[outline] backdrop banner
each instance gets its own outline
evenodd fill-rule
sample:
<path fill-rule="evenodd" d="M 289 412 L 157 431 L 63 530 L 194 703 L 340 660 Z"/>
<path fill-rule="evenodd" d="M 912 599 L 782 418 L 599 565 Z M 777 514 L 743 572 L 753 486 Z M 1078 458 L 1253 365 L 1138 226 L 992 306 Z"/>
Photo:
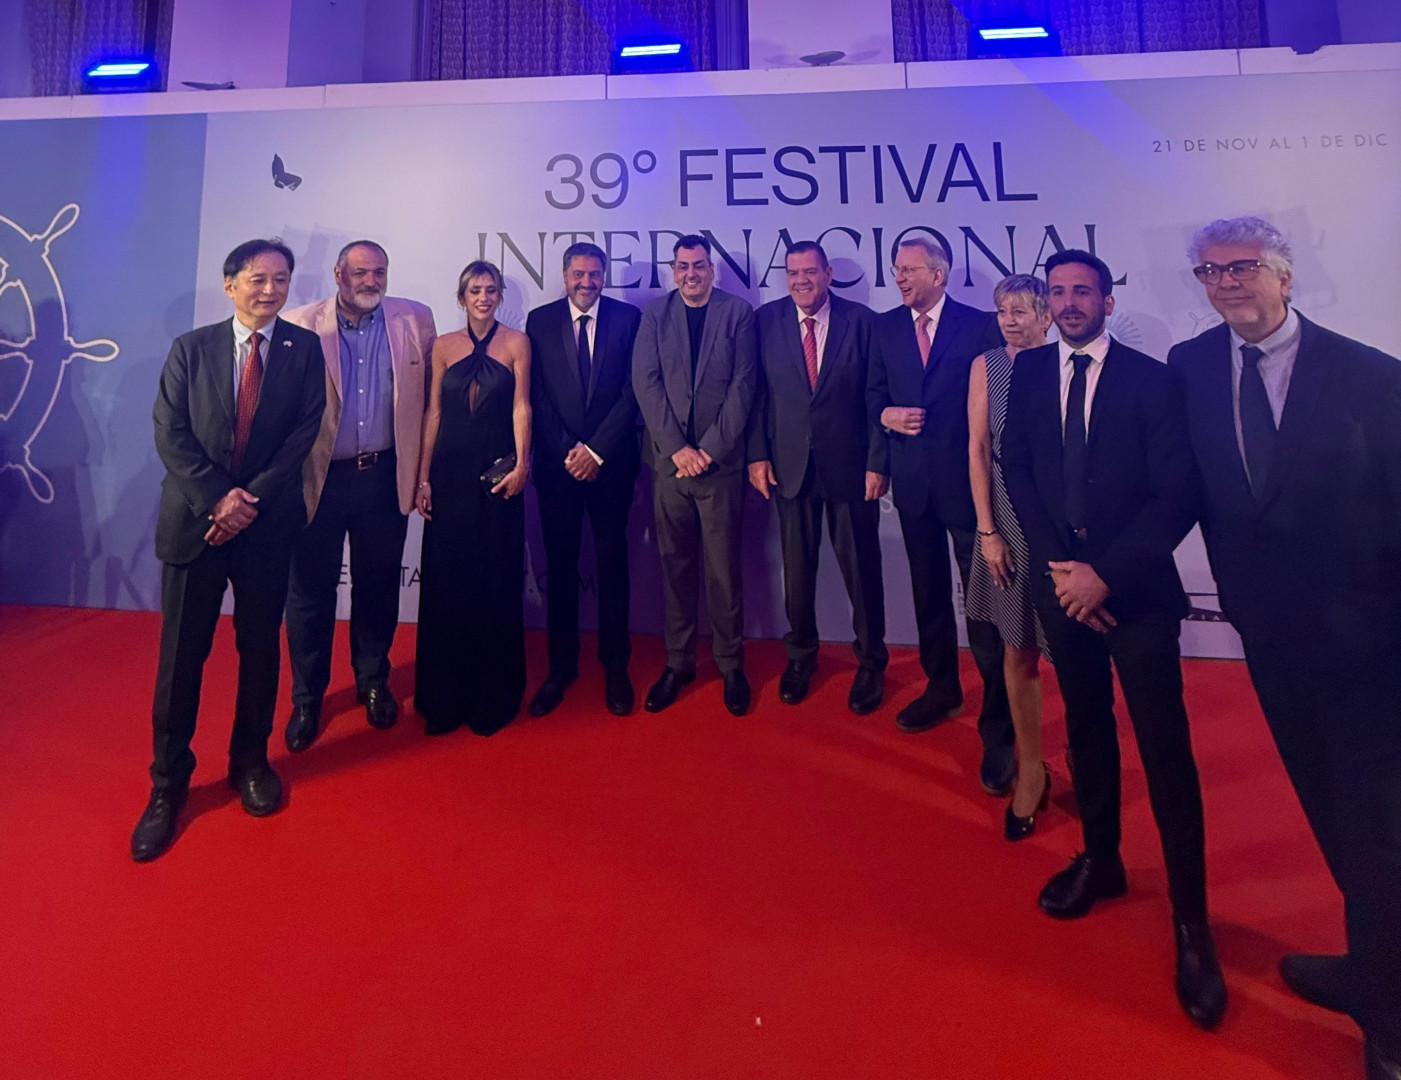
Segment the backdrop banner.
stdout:
<path fill-rule="evenodd" d="M 883 310 L 900 302 L 888 269 L 902 237 L 935 236 L 952 252 L 951 296 L 984 309 L 1004 273 L 1039 271 L 1052 252 L 1072 245 L 1097 252 L 1117 275 L 1112 333 L 1154 357 L 1218 321 L 1191 273 L 1185 246 L 1196 227 L 1213 218 L 1254 212 L 1275 221 L 1295 242 L 1295 304 L 1315 321 L 1397 354 L 1401 330 L 1386 284 L 1401 238 L 1401 201 L 1397 201 L 1401 72 L 1380 71 L 778 95 L 237 112 L 174 117 L 0 123 L 0 286 L 0 601 L 155 608 L 159 570 L 151 549 L 161 468 L 151 444 L 150 410 L 160 365 L 175 333 L 231 314 L 220 280 L 223 255 L 249 236 L 282 235 L 298 255 L 289 306 L 331 295 L 334 254 L 350 239 L 374 238 L 390 251 L 390 293 L 424 300 L 444 331 L 464 323 L 453 293 L 461 267 L 476 257 L 496 261 L 508 280 L 501 321 L 522 328 L 527 310 L 562 295 L 561 254 L 572 241 L 591 240 L 610 253 L 609 294 L 640 306 L 669 288 L 671 245 L 682 233 L 701 232 L 713 240 L 721 287 L 758 304 L 785 294 L 783 259 L 788 242 L 818 238 L 830 253 L 840 294 Z M 747 634 L 775 638 L 786 630 L 774 509 L 751 491 L 744 526 Z M 1201 540 L 1194 532 L 1177 554 L 1194 609 L 1182 641 L 1188 655 L 1239 656 L 1239 641 L 1220 615 Z M 641 478 L 633 510 L 634 627 L 659 632 L 661 601 L 648 476 Z M 914 642 L 908 566 L 889 497 L 881 521 L 891 643 Z M 824 639 L 849 640 L 850 613 L 834 560 L 824 558 L 818 619 Z M 542 626 L 547 578 L 532 494 L 528 495 L 527 621 Z M 420 521 L 413 519 L 402 572 L 401 618 L 416 618 Z M 584 569 L 581 619 L 594 620 L 592 569 Z"/>

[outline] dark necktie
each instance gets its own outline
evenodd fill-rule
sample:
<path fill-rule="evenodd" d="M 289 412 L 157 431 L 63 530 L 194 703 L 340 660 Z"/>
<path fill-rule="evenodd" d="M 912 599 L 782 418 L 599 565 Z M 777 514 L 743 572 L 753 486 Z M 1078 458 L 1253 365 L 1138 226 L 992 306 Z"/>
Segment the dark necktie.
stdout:
<path fill-rule="evenodd" d="M 588 325 L 591 317 L 586 314 L 580 316 L 578 320 L 578 345 L 577 349 L 578 367 L 582 387 L 583 399 L 586 403 L 588 399 L 591 373 L 591 356 L 588 335 Z"/>
<path fill-rule="evenodd" d="M 815 335 L 816 318 L 808 317 L 803 320 L 805 331 L 803 342 L 805 365 L 811 390 L 815 391 L 819 371 L 818 364 L 817 343 Z"/>
<path fill-rule="evenodd" d="M 1258 501 L 1263 492 L 1277 438 L 1277 432 L 1273 413 L 1258 365 L 1265 353 L 1255 345 L 1243 344 L 1240 348 L 1243 363 L 1239 391 L 1239 408 L 1244 457 L 1252 490 Z"/>
<path fill-rule="evenodd" d="M 1070 380 L 1064 425 L 1063 448 L 1063 474 L 1066 516 L 1072 529 L 1079 530 L 1086 525 L 1086 481 L 1087 444 L 1085 420 L 1085 407 L 1087 384 L 1087 369 L 1091 358 L 1087 353 L 1075 352 L 1071 357 L 1074 369 Z"/>
<path fill-rule="evenodd" d="M 240 469 L 249 441 L 254 414 L 257 406 L 263 372 L 263 366 L 260 350 L 262 335 L 255 331 L 249 338 L 250 349 L 242 369 L 237 400 L 235 432 L 230 471 L 237 473 Z"/>

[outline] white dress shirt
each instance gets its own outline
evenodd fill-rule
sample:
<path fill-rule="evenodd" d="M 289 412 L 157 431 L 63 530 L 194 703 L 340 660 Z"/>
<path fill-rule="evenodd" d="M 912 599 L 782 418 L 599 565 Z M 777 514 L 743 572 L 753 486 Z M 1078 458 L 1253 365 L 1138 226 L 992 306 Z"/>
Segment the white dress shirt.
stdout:
<path fill-rule="evenodd" d="M 911 308 L 912 316 L 917 328 L 920 317 L 927 315 L 930 321 L 927 330 L 931 345 L 936 333 L 947 296 L 945 291 L 934 306 L 926 311 L 919 311 Z"/>
<path fill-rule="evenodd" d="M 233 385 L 235 408 L 237 402 L 243 368 L 249 356 L 250 350 L 250 341 L 254 330 L 244 325 L 236 316 L 232 321 L 235 343 L 233 374 Z M 265 374 L 271 353 L 270 330 L 276 320 L 275 316 L 256 329 L 262 336 L 260 356 Z"/>
<path fill-rule="evenodd" d="M 1080 348 L 1076 349 L 1063 340 L 1059 340 L 1060 360 L 1060 400 L 1063 436 L 1071 381 L 1075 369 L 1071 356 L 1077 352 L 1088 354 L 1091 360 L 1086 370 L 1084 413 L 1085 430 L 1088 435 L 1092 406 L 1098 382 L 1102 373 L 1106 356 L 1109 350 L 1111 339 L 1108 329 L 1102 329 L 1101 333 L 1093 340 Z"/>
<path fill-rule="evenodd" d="M 795 303 L 795 308 L 799 322 L 800 341 L 806 341 L 806 320 L 811 317 L 814 321 L 813 329 L 816 342 L 817 368 L 820 373 L 823 361 L 830 322 L 831 307 L 829 294 L 820 310 L 811 316 L 806 315 Z"/>
<path fill-rule="evenodd" d="M 577 308 L 570 299 L 568 303 L 574 335 L 577 348 L 580 332 L 580 318 L 587 316 L 589 320 L 584 329 L 587 336 L 591 366 L 597 363 L 595 344 L 598 321 L 598 310 L 600 305 L 596 302 L 594 306 L 588 312 Z M 580 443 L 601 467 L 603 460 L 589 445 Z M 583 390 L 587 394 L 587 386 Z"/>

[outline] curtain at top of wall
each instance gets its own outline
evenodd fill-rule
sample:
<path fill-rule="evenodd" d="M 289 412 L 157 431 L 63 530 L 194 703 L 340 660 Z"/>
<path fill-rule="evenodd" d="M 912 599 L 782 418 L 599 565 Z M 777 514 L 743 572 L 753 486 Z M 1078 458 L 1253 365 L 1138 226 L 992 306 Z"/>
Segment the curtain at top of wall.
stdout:
<path fill-rule="evenodd" d="M 25 0 L 25 18 L 29 31 L 32 71 L 31 93 L 36 96 L 81 94 L 83 75 L 92 62 L 106 58 L 146 56 L 148 21 L 154 17 L 156 32 L 154 58 L 160 75 L 158 89 L 166 89 L 166 70 L 169 63 L 174 0 Z"/>
<path fill-rule="evenodd" d="M 1264 45 L 1262 0 L 1022 0 L 1014 4 L 997 0 L 891 0 L 895 58 L 899 62 L 969 58 L 969 40 L 974 27 L 1003 19 L 1013 10 L 1029 22 L 1052 26 L 1058 31 L 1065 55 L 1109 54 L 1246 48 Z"/>
<path fill-rule="evenodd" d="M 425 78 L 451 79 L 608 73 L 615 41 L 628 36 L 665 36 L 688 45 L 693 69 L 716 70 L 727 51 L 718 39 L 717 8 L 728 0 L 428 0 L 428 33 Z"/>

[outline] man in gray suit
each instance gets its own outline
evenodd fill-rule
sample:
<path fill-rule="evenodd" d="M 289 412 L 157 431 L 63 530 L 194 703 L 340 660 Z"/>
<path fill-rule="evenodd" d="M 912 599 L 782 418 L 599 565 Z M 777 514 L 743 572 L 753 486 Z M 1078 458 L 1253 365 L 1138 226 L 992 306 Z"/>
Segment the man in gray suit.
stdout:
<path fill-rule="evenodd" d="M 632 376 L 635 393 L 647 430 L 643 451 L 655 471 L 654 500 L 658 546 L 662 561 L 666 620 L 667 667 L 648 694 L 645 706 L 650 713 L 665 710 L 694 678 L 701 564 L 703 557 L 708 612 L 713 632 L 713 655 L 724 679 L 724 705 L 733 715 L 742 716 L 750 706 L 750 688 L 742 668 L 741 519 L 746 477 L 746 429 L 757 378 L 757 348 L 753 310 L 744 300 L 714 287 L 715 271 L 708 239 L 691 234 L 676 241 L 672 265 L 677 290 L 650 303 L 644 310 L 633 353 Z"/>

